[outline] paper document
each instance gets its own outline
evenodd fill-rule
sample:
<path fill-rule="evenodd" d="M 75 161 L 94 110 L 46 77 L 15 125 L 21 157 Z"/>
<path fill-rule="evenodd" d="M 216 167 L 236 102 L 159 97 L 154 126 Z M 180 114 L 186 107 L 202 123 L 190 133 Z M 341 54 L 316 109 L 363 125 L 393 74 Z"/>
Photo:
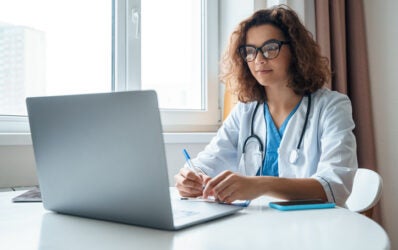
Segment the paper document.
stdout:
<path fill-rule="evenodd" d="M 209 197 L 205 199 L 206 198 L 198 197 L 180 197 L 181 200 L 185 200 L 199 202 L 205 202 L 218 203 L 227 204 L 229 203 L 225 203 L 217 201 L 213 196 L 209 196 Z M 250 200 L 237 200 L 233 202 L 229 205 L 241 206 L 246 207 L 250 204 Z"/>

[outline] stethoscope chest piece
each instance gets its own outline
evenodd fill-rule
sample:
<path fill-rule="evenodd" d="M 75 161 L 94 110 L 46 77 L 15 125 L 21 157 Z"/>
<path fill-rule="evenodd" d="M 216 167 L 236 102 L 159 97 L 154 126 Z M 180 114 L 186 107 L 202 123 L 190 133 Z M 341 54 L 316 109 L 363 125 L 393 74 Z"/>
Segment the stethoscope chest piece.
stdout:
<path fill-rule="evenodd" d="M 293 150 L 292 150 L 289 157 L 289 161 L 291 164 L 295 164 L 297 161 L 299 157 L 299 149 L 295 149 Z"/>

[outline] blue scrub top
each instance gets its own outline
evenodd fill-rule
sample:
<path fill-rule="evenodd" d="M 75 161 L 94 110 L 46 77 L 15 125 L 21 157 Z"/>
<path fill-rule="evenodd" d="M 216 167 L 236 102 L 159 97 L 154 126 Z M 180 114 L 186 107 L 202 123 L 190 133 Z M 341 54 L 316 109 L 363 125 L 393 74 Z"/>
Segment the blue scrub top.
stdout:
<path fill-rule="evenodd" d="M 266 140 L 266 148 L 265 157 L 263 162 L 262 175 L 265 176 L 279 176 L 278 169 L 278 149 L 280 145 L 285 129 L 290 119 L 296 111 L 300 105 L 301 101 L 300 101 L 287 117 L 281 126 L 278 130 L 273 120 L 268 107 L 267 103 L 264 103 L 264 114 L 266 122 L 267 129 Z M 257 174 L 260 175 L 260 169 Z"/>

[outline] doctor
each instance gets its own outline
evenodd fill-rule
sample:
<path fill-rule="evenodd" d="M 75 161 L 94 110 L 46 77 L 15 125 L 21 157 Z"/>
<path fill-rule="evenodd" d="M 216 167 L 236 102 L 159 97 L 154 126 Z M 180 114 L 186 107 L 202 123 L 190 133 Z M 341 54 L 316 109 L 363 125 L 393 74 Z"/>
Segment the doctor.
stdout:
<path fill-rule="evenodd" d="M 320 55 L 319 48 L 312 36 L 301 23 L 296 13 L 286 6 L 281 5 L 273 8 L 259 11 L 240 23 L 230 38 L 230 43 L 222 59 L 222 81 L 229 83 L 238 96 L 239 102 L 234 108 L 208 146 L 192 161 L 194 165 L 202 170 L 204 174 L 197 174 L 184 166 L 175 177 L 176 186 L 182 196 L 214 196 L 221 201 L 229 203 L 235 200 L 253 199 L 262 195 L 267 195 L 288 200 L 317 198 L 343 206 L 352 189 L 353 178 L 357 167 L 356 142 L 352 131 L 354 127 L 350 101 L 348 96 L 323 88 L 330 76 L 327 59 Z"/>

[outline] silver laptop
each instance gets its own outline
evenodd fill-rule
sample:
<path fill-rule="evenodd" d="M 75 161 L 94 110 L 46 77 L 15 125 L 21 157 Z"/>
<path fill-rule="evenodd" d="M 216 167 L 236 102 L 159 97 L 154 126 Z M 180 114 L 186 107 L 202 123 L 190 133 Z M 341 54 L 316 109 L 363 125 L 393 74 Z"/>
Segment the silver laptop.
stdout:
<path fill-rule="evenodd" d="M 62 213 L 168 230 L 176 230 L 202 222 L 231 214 L 243 207 L 214 203 L 183 201 L 170 193 L 161 122 L 156 93 L 152 91 L 129 91 L 124 92 L 78 95 L 27 98 L 27 107 L 37 169 L 37 173 L 44 206 L 46 209 Z"/>

